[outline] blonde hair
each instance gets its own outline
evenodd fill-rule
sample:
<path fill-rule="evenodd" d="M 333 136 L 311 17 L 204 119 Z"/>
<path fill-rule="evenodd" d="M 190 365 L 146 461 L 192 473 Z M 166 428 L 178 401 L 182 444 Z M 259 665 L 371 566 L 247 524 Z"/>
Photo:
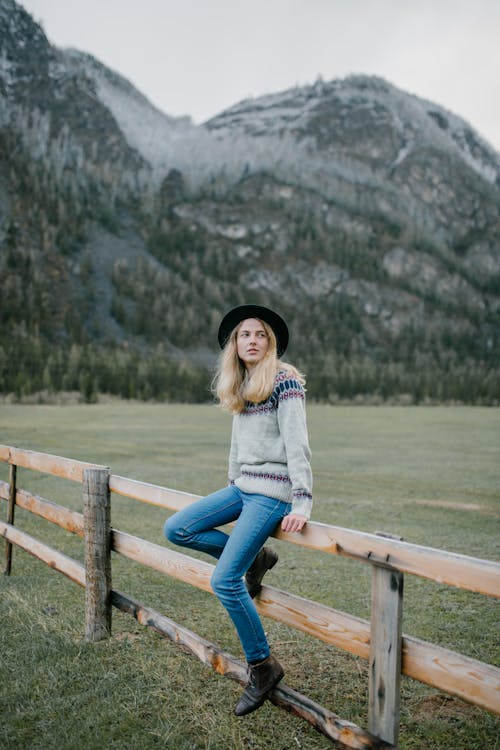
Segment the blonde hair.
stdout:
<path fill-rule="evenodd" d="M 215 376 L 212 385 L 212 389 L 219 401 L 219 407 L 233 414 L 241 413 L 244 409 L 247 402 L 258 403 L 265 401 L 271 394 L 274 388 L 276 374 L 281 370 L 295 377 L 301 384 L 305 386 L 305 378 L 293 365 L 283 362 L 278 358 L 276 337 L 273 330 L 266 322 L 259 319 L 263 326 L 269 341 L 268 349 L 262 360 L 258 362 L 250 375 L 243 362 L 239 357 L 237 351 L 237 336 L 243 320 L 234 328 L 219 358 Z"/>

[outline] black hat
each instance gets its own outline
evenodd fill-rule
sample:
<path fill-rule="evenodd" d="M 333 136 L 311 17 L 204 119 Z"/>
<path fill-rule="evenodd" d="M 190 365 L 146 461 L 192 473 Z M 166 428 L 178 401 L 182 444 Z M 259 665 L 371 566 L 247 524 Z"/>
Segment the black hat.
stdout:
<path fill-rule="evenodd" d="M 278 357 L 281 357 L 287 348 L 289 337 L 288 328 L 282 317 L 271 309 L 258 305 L 241 305 L 230 310 L 223 318 L 218 331 L 218 341 L 221 348 L 225 346 L 234 328 L 242 321 L 251 318 L 257 318 L 269 324 L 276 336 Z"/>

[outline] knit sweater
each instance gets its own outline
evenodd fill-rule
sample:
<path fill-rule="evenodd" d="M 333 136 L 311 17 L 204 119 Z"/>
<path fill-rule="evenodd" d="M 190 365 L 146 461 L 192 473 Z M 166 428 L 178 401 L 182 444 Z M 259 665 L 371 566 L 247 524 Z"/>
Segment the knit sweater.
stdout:
<path fill-rule="evenodd" d="M 229 480 L 244 492 L 262 494 L 292 504 L 292 512 L 310 517 L 312 502 L 312 475 L 310 463 L 311 452 L 309 447 L 305 411 L 305 394 L 301 383 L 293 376 L 281 370 L 276 376 L 273 391 L 267 400 L 258 404 L 247 402 L 243 411 L 233 417 L 231 445 L 229 460 Z"/>

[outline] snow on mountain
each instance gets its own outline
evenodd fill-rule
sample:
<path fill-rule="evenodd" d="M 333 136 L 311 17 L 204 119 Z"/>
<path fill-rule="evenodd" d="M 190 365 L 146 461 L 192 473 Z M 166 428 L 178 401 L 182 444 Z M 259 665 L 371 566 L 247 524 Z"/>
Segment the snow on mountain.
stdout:
<path fill-rule="evenodd" d="M 222 139 L 237 130 L 256 136 L 282 135 L 285 130 L 299 131 L 307 125 L 309 115 L 320 103 L 322 87 L 317 85 L 300 88 L 296 87 L 281 92 L 243 100 L 227 109 L 207 122 L 206 127 L 216 133 L 218 137 Z"/>
<path fill-rule="evenodd" d="M 326 150 L 338 159 L 349 156 L 349 160 L 357 160 L 362 157 L 365 146 L 378 131 L 360 133 L 360 127 L 370 122 L 389 129 L 400 138 L 392 142 L 396 149 L 393 154 L 392 167 L 399 165 L 414 148 L 430 140 L 459 156 L 473 169 L 491 184 L 500 178 L 500 156 L 460 117 L 435 104 L 404 92 L 382 79 L 358 75 L 328 82 L 318 81 L 310 86 L 298 87 L 252 99 L 246 99 L 232 106 L 207 122 L 206 127 L 222 140 L 237 133 L 255 137 L 283 137 L 289 133 L 300 142 L 307 142 L 311 150 Z M 346 138 L 343 129 L 352 130 L 353 139 Z"/>
<path fill-rule="evenodd" d="M 199 135 L 204 136 L 203 132 L 193 125 L 189 117 L 176 118 L 170 117 L 159 110 L 126 79 L 102 64 L 90 55 L 73 49 L 61 51 L 67 64 L 73 71 L 83 73 L 95 83 L 97 97 L 109 109 L 123 133 L 129 145 L 137 150 L 146 161 L 161 173 L 177 165 L 175 155 L 180 142 L 195 141 Z"/>
<path fill-rule="evenodd" d="M 102 64 L 90 55 L 76 50 L 64 50 L 59 52 L 68 72 L 74 75 L 82 75 L 92 81 L 99 101 L 109 110 L 129 145 L 136 150 L 152 167 L 152 181 L 158 184 L 173 168 L 181 172 L 188 189 L 195 190 L 208 181 L 223 175 L 223 180 L 236 181 L 250 164 L 261 169 L 268 165 L 271 154 L 273 164 L 278 160 L 283 149 L 276 149 L 267 138 L 257 146 L 249 136 L 227 133 L 224 139 L 216 139 L 208 128 L 194 125 L 189 117 L 173 118 L 160 111 L 127 80 Z M 264 158 L 258 159 L 260 153 Z"/>

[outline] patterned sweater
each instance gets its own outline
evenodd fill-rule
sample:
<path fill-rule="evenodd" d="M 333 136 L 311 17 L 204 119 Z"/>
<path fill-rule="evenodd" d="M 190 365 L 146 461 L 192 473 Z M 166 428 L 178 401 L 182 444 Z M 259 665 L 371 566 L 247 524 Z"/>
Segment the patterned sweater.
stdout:
<path fill-rule="evenodd" d="M 276 377 L 273 391 L 267 400 L 258 404 L 247 402 L 244 411 L 233 417 L 232 435 L 229 462 L 229 480 L 244 492 L 261 494 L 281 500 L 292 504 L 292 512 L 310 517 L 312 502 L 312 475 L 310 463 L 311 452 L 309 447 L 305 411 L 305 394 L 301 383 L 293 376 L 281 370 Z"/>

